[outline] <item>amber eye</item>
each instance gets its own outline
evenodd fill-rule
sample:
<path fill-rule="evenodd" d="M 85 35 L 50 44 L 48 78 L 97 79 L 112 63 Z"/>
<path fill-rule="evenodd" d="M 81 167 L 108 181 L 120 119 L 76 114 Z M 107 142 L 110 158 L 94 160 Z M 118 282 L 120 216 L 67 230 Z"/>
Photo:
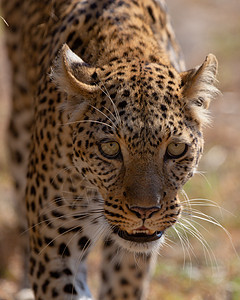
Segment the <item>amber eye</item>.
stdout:
<path fill-rule="evenodd" d="M 99 146 L 100 150 L 100 151 L 105 157 L 109 158 L 113 158 L 117 157 L 120 152 L 120 147 L 118 143 L 114 141 L 103 141 L 105 142 L 101 142 Z"/>
<path fill-rule="evenodd" d="M 169 144 L 167 148 L 167 152 L 166 153 L 169 158 L 178 158 L 182 156 L 187 152 L 188 146 L 186 144 L 182 143 L 175 143 L 173 142 Z"/>

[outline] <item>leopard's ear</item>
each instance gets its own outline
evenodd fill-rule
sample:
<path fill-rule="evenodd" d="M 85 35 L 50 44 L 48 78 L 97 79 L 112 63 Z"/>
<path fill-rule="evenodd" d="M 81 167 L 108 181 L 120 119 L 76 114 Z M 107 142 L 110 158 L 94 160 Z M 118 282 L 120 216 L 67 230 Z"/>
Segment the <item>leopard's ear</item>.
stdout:
<path fill-rule="evenodd" d="M 51 72 L 50 76 L 53 81 L 59 88 L 61 90 L 65 92 L 70 96 L 82 96 L 86 98 L 92 97 L 94 93 L 98 90 L 97 86 L 93 84 L 93 79 L 96 75 L 96 68 L 89 65 L 84 62 L 80 57 L 70 50 L 70 48 L 65 43 L 59 52 L 57 57 L 54 62 Z"/>
<path fill-rule="evenodd" d="M 218 63 L 216 58 L 213 54 L 209 54 L 201 66 L 191 70 L 181 73 L 182 85 L 182 92 L 183 96 L 186 100 L 187 106 L 194 115 L 195 119 L 199 121 L 202 125 L 206 125 L 210 121 L 209 115 L 207 110 L 212 99 L 213 99 L 220 93 L 216 86 L 217 79 L 216 78 L 218 66 Z"/>

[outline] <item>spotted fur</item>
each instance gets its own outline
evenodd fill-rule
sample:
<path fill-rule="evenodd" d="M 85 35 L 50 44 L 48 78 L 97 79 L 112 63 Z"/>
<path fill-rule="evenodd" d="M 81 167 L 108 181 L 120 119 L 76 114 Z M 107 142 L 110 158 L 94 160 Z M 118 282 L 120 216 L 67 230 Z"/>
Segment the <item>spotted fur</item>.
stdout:
<path fill-rule="evenodd" d="M 202 128 L 209 120 L 207 109 L 211 100 L 217 92 L 215 81 L 217 70 L 217 59 L 210 53 L 200 67 L 186 71 L 169 20 L 164 1 L 160 0 L 52 0 L 15 0 L 9 1 L 3 0 L 4 16 L 10 27 L 6 29 L 6 39 L 13 70 L 13 105 L 9 133 L 9 142 L 18 198 L 26 199 L 30 252 L 29 267 L 32 286 L 36 299 L 92 299 L 86 283 L 86 270 L 85 261 L 90 250 L 99 238 L 103 239 L 102 283 L 98 299 L 145 299 L 151 267 L 158 249 L 163 242 L 165 231 L 177 222 L 181 214 L 181 204 L 178 198 L 178 192 L 195 171 L 203 150 Z M 170 152 L 170 144 L 174 150 L 183 147 L 180 153 Z"/>

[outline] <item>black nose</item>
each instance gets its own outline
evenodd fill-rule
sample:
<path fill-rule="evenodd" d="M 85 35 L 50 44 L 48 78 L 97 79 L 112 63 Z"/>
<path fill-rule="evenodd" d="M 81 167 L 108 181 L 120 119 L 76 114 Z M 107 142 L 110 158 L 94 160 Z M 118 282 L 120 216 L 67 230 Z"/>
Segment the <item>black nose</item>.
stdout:
<path fill-rule="evenodd" d="M 128 208 L 131 212 L 135 213 L 135 215 L 139 218 L 143 219 L 147 219 L 151 217 L 152 217 L 153 214 L 157 212 L 161 209 L 161 206 L 144 207 L 136 206 L 128 206 Z"/>

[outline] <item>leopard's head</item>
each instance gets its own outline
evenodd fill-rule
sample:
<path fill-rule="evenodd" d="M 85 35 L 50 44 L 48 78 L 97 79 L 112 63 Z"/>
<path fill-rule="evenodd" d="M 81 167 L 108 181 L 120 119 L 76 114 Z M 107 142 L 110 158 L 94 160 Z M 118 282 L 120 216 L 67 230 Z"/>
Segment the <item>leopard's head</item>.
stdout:
<path fill-rule="evenodd" d="M 161 243 L 165 230 L 177 222 L 181 214 L 181 204 L 178 197 L 178 193 L 190 177 L 194 174 L 203 150 L 202 128 L 209 122 L 208 107 L 210 102 L 217 92 L 215 85 L 217 69 L 217 62 L 215 56 L 210 53 L 200 67 L 179 74 L 172 66 L 158 63 L 149 63 L 145 61 L 121 59 L 112 61 L 108 65 L 94 67 L 87 64 L 80 58 L 64 45 L 56 61 L 51 77 L 66 94 L 66 103 L 65 108 L 69 115 L 69 119 L 73 130 L 73 161 L 76 168 L 98 191 L 104 201 L 104 219 L 111 235 L 121 246 L 130 250 L 139 252 L 150 251 Z"/>

